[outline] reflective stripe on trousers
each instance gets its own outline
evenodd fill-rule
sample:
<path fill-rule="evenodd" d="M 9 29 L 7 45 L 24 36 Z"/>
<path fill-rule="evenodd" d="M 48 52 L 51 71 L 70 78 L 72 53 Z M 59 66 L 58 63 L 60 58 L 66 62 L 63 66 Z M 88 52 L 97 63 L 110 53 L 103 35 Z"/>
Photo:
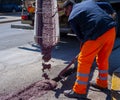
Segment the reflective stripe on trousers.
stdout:
<path fill-rule="evenodd" d="M 99 70 L 99 74 L 97 79 L 96 80 L 97 84 L 103 87 L 107 87 L 108 83 L 107 85 L 108 69 L 108 65 L 109 67 L 108 62 L 109 64 L 108 60 L 112 50 L 114 44 L 115 36 L 116 35 L 115 32 L 115 28 L 116 27 L 112 28 L 105 33 L 101 36 L 95 40 L 90 40 L 85 42 L 82 47 L 78 57 L 78 61 L 77 74 L 75 83 L 73 87 L 73 89 L 76 93 L 81 94 L 86 94 L 87 90 L 88 81 L 91 68 L 92 65 L 95 58 L 96 56 L 96 62 Z"/>

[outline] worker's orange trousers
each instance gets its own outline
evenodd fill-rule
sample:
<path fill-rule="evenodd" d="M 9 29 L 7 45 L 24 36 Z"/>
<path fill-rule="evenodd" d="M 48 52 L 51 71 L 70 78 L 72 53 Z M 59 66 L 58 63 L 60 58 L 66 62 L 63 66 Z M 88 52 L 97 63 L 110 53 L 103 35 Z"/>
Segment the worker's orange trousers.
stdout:
<path fill-rule="evenodd" d="M 112 50 L 114 43 L 116 34 L 115 29 L 115 28 L 116 27 L 112 28 L 105 33 L 101 36 L 95 40 L 89 40 L 84 43 L 82 47 L 78 57 L 78 61 L 77 72 L 76 79 L 75 83 L 73 87 L 73 91 L 74 91 L 79 94 L 85 94 L 87 93 L 87 89 L 89 78 L 89 76 L 92 64 L 93 64 L 95 58 L 96 58 L 96 62 L 99 70 L 98 78 L 97 76 L 96 83 L 97 85 L 102 87 L 105 88 L 108 86 L 107 78 L 108 76 L 109 61 L 109 57 L 112 51 Z"/>

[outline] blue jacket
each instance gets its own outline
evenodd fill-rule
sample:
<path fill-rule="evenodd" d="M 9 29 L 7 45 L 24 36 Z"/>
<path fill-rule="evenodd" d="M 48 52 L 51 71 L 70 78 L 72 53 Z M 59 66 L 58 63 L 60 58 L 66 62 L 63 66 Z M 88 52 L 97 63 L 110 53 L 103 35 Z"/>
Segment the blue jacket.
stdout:
<path fill-rule="evenodd" d="M 113 14 L 115 11 L 110 4 L 111 3 L 105 2 L 96 2 L 98 6 L 104 10 L 109 14 Z"/>
<path fill-rule="evenodd" d="M 104 11 L 93 1 L 91 0 L 88 0 L 84 1 L 80 3 L 75 4 L 73 7 L 68 20 L 72 29 L 79 39 L 80 40 L 83 42 L 87 41 L 88 40 L 94 40 L 96 39 L 110 29 L 115 26 L 115 21 Z"/>

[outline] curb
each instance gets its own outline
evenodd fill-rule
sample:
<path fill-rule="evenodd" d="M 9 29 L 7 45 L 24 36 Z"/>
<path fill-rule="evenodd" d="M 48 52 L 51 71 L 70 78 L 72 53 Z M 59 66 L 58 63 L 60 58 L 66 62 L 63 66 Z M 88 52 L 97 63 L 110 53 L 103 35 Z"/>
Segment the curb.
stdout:
<path fill-rule="evenodd" d="M 10 22 L 21 21 L 21 19 L 17 19 L 13 20 L 10 20 L 0 21 L 0 23 L 6 23 Z"/>
<path fill-rule="evenodd" d="M 112 96 L 112 100 L 120 100 L 120 66 L 119 68 L 115 70 L 112 76 L 112 81 L 111 90 Z"/>
<path fill-rule="evenodd" d="M 11 28 L 24 29 L 29 30 L 33 30 L 35 28 L 31 26 L 21 25 L 13 25 L 12 23 Z"/>
<path fill-rule="evenodd" d="M 0 12 L 0 15 L 12 15 L 17 14 L 21 14 L 23 12 Z"/>

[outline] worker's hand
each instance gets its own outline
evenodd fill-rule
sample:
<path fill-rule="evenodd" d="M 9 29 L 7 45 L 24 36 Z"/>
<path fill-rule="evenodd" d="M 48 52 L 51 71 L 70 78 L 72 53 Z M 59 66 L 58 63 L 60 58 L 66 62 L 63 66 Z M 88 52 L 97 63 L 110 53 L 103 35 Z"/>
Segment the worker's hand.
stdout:
<path fill-rule="evenodd" d="M 114 13 L 109 15 L 115 20 L 116 19 L 116 15 L 117 15 L 115 11 Z"/>

